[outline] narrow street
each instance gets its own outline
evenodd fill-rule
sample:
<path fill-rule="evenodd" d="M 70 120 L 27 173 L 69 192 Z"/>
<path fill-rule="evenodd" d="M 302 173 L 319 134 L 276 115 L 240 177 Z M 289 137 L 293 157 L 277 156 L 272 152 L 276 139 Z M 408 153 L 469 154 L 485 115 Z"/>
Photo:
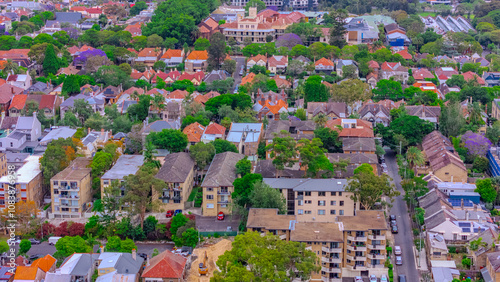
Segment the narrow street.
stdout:
<path fill-rule="evenodd" d="M 234 80 L 234 85 L 232 89 L 231 93 L 233 93 L 236 86 L 237 86 L 241 83 L 242 77 L 240 74 L 241 68 L 244 64 L 245 62 L 245 57 L 233 56 L 235 57 L 233 57 L 236 62 L 236 70 L 233 76 Z"/>
<path fill-rule="evenodd" d="M 407 281 L 412 282 L 420 282 L 419 273 L 416 267 L 412 229 L 407 207 L 403 197 L 404 192 L 401 186 L 401 180 L 398 171 L 396 156 L 394 151 L 390 150 L 386 152 L 385 157 L 389 175 L 392 179 L 397 189 L 401 194 L 392 204 L 393 206 L 389 214 L 393 214 L 397 216 L 397 222 L 399 233 L 397 234 L 393 234 L 395 238 L 395 245 L 401 246 L 402 250 L 402 256 L 403 266 L 398 266 L 394 265 L 395 269 L 394 277 L 394 281 L 398 281 L 396 276 L 402 274 L 406 276 Z"/>

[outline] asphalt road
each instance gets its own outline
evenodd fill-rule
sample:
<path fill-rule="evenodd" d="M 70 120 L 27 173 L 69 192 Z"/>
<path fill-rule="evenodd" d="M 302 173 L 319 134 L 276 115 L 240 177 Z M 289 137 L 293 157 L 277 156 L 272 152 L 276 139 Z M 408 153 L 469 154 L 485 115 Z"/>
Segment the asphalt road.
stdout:
<path fill-rule="evenodd" d="M 233 93 L 236 86 L 240 84 L 242 79 L 242 76 L 240 76 L 241 67 L 243 66 L 245 61 L 245 57 L 237 57 L 235 56 L 234 58 L 236 62 L 236 70 L 234 74 L 234 86 L 231 93 Z"/>
<path fill-rule="evenodd" d="M 420 282 L 419 273 L 416 267 L 412 229 L 407 207 L 406 203 L 403 199 L 404 192 L 401 186 L 401 180 L 398 171 L 396 156 L 394 151 L 387 151 L 385 158 L 389 175 L 392 179 L 398 191 L 400 191 L 401 195 L 397 197 L 392 204 L 391 213 L 397 216 L 397 221 L 399 232 L 398 234 L 394 234 L 395 240 L 395 245 L 401 246 L 402 250 L 402 256 L 403 266 L 395 266 L 397 276 L 398 275 L 405 274 L 408 282 Z M 395 274 L 394 281 L 396 281 L 397 278 Z"/>

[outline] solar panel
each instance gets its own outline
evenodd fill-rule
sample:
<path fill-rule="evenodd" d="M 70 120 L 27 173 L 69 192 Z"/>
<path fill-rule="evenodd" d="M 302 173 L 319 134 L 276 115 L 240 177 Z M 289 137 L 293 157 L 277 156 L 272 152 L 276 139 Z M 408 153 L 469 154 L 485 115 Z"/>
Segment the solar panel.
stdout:
<path fill-rule="evenodd" d="M 458 223 L 459 227 L 470 227 L 470 223 L 466 222 L 460 222 Z"/>
<path fill-rule="evenodd" d="M 464 206 L 467 207 L 473 207 L 473 205 L 474 205 L 472 201 L 467 201 L 469 202 L 464 202 Z"/>
<path fill-rule="evenodd" d="M 471 229 L 469 228 L 462 228 L 462 231 L 465 232 L 470 232 Z"/>

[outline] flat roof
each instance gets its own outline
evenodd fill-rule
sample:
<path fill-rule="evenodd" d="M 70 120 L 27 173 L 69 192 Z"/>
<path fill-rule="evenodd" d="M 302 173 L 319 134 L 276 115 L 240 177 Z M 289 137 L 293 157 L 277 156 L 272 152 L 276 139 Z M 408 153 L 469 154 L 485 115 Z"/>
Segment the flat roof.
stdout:
<path fill-rule="evenodd" d="M 339 216 L 338 221 L 342 222 L 343 230 L 359 231 L 372 230 L 381 230 L 388 229 L 386 219 L 383 211 L 373 210 L 357 210 L 355 216 Z"/>
<path fill-rule="evenodd" d="M 101 178 L 103 179 L 120 180 L 129 175 L 134 174 L 138 171 L 140 166 L 142 166 L 144 162 L 144 155 L 121 155 L 113 167 L 104 174 Z"/>
<path fill-rule="evenodd" d="M 78 181 L 81 180 L 91 173 L 91 168 L 88 167 L 91 161 L 90 159 L 82 157 L 79 157 L 74 160 L 71 164 L 62 171 L 57 174 L 53 177 L 52 176 L 51 180 L 74 180 Z"/>
<path fill-rule="evenodd" d="M 250 208 L 248 215 L 247 228 L 264 228 L 268 230 L 287 230 L 291 229 L 292 221 L 295 221 L 295 215 L 282 215 L 278 214 L 278 209 L 270 208 Z"/>
<path fill-rule="evenodd" d="M 33 155 L 26 158 L 26 162 L 22 167 L 21 166 L 17 172 L 16 184 L 17 183 L 28 183 L 32 181 L 35 177 L 41 173 L 40 165 L 39 160 L 42 157 Z M 0 183 L 8 183 L 10 182 L 8 176 L 2 176 L 4 177 L 0 178 Z"/>
<path fill-rule="evenodd" d="M 55 140 L 61 138 L 65 139 L 69 137 L 71 137 L 76 133 L 76 129 L 74 129 L 67 127 L 61 127 L 51 130 L 40 142 L 40 143 L 51 142 L 49 141 Z"/>
<path fill-rule="evenodd" d="M 340 229 L 340 223 L 316 222 L 295 222 L 295 228 L 291 231 L 290 238 L 291 241 L 306 242 L 343 242 L 343 233 Z"/>
<path fill-rule="evenodd" d="M 288 178 L 264 178 L 263 182 L 267 184 L 273 188 L 282 189 L 292 189 L 295 191 L 323 191 L 327 192 L 332 191 L 339 191 L 341 192 L 345 190 L 344 188 L 347 183 L 347 179 L 322 179 Z"/>

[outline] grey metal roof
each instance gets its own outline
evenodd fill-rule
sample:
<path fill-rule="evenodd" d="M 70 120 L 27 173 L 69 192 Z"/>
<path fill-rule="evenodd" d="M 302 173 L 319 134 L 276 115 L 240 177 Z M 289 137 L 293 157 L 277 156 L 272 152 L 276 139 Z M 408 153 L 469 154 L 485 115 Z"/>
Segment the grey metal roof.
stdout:
<path fill-rule="evenodd" d="M 72 129 L 68 127 L 60 127 L 50 131 L 40 142 L 48 142 L 61 138 L 65 139 L 69 137 L 71 137 L 76 133 L 76 129 Z"/>
<path fill-rule="evenodd" d="M 326 191 L 324 192 L 332 191 L 344 191 L 344 188 L 347 183 L 347 179 L 316 179 L 294 178 L 264 178 L 263 182 L 269 185 L 274 188 L 281 189 L 292 189 L 295 191 Z"/>
<path fill-rule="evenodd" d="M 170 121 L 158 120 L 152 123 L 147 126 L 146 127 L 144 131 L 145 133 L 154 132 L 159 132 L 163 130 L 164 129 L 179 129 L 180 127 L 180 125 L 178 121 Z"/>
<path fill-rule="evenodd" d="M 190 173 L 193 169 L 195 162 L 191 157 L 189 153 L 184 152 L 180 152 L 167 155 L 164 160 L 164 164 L 163 165 L 158 172 L 155 177 L 169 183 L 182 183 L 186 181 Z"/>
<path fill-rule="evenodd" d="M 71 22 L 69 23 L 78 22 L 81 18 L 82 20 L 82 14 L 78 12 L 55 12 L 55 16 L 56 20 L 62 23 L 63 22 Z"/>
<path fill-rule="evenodd" d="M 92 143 L 96 140 L 97 140 L 98 137 L 96 135 L 92 134 L 88 134 L 82 141 L 83 146 L 84 145 L 88 145 L 86 144 Z"/>
<path fill-rule="evenodd" d="M 78 94 L 78 95 L 71 97 L 67 99 L 63 102 L 61 103 L 60 107 L 73 107 L 74 105 L 74 101 L 80 99 L 87 100 L 85 99 L 89 98 L 89 97 L 83 94 Z"/>
<path fill-rule="evenodd" d="M 225 152 L 220 154 L 216 154 L 210 165 L 204 180 L 201 186 L 204 187 L 229 187 L 233 186 L 233 183 L 236 178 L 236 170 L 235 166 L 237 162 L 245 157 L 244 155 L 232 152 Z"/>
<path fill-rule="evenodd" d="M 376 149 L 374 138 L 343 138 L 343 150 L 346 151 L 375 151 Z"/>
<path fill-rule="evenodd" d="M 116 264 L 115 269 L 116 269 L 118 274 L 133 274 L 138 273 L 141 268 L 142 264 L 145 260 L 141 257 L 136 255 L 136 259 L 132 259 L 132 254 L 128 253 L 123 253 L 118 260 Z"/>
<path fill-rule="evenodd" d="M 102 177 L 102 179 L 120 180 L 124 177 L 131 174 L 135 174 L 139 168 L 139 167 L 143 165 L 144 161 L 144 155 L 121 155 L 113 167 L 105 173 Z"/>
<path fill-rule="evenodd" d="M 31 130 L 33 127 L 36 117 L 31 116 L 27 117 L 19 117 L 16 125 L 16 129 L 21 130 Z"/>
<path fill-rule="evenodd" d="M 8 137 L 9 138 L 10 138 L 18 140 L 22 139 L 23 136 L 24 138 L 25 134 L 22 133 L 17 131 L 12 132 Z"/>

